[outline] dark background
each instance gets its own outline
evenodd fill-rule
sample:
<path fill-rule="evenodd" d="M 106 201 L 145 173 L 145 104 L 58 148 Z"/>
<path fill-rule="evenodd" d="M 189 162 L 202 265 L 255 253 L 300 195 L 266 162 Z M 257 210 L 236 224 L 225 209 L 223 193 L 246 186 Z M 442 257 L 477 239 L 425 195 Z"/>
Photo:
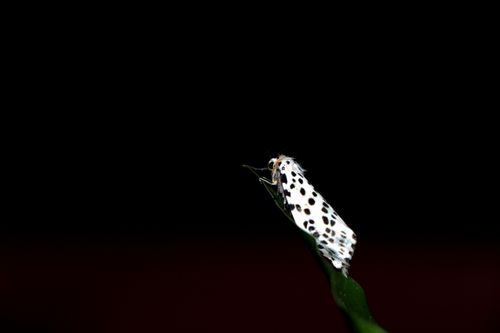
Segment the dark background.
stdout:
<path fill-rule="evenodd" d="M 198 30 L 187 38 L 171 34 L 160 47 L 155 38 L 110 35 L 84 43 L 77 32 L 65 41 L 63 54 L 57 52 L 39 63 L 26 62 L 31 91 L 18 97 L 18 109 L 44 109 L 44 113 L 18 114 L 6 123 L 4 158 L 6 194 L 0 246 L 0 332 L 157 332 L 200 331 L 232 332 L 345 330 L 344 323 L 329 293 L 327 281 L 292 224 L 279 211 L 253 174 L 241 167 L 243 163 L 265 168 L 269 159 L 282 153 L 295 157 L 307 171 L 308 178 L 359 236 L 350 273 L 364 288 L 375 319 L 391 332 L 496 332 L 499 328 L 498 216 L 493 213 L 497 123 L 488 116 L 490 87 L 484 83 L 485 61 L 489 53 L 477 39 L 466 40 L 478 54 L 464 53 L 464 34 L 428 35 L 422 41 L 418 34 L 389 27 L 383 31 L 344 29 L 333 45 L 319 36 L 270 37 L 254 41 L 248 31 L 225 35 Z M 45 40 L 37 49 L 52 54 L 61 41 L 57 37 L 53 45 Z"/>

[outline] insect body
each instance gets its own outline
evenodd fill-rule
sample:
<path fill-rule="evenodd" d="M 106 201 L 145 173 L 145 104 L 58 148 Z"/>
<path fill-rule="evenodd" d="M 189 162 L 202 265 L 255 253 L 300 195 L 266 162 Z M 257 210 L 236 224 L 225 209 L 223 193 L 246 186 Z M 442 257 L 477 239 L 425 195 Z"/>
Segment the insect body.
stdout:
<path fill-rule="evenodd" d="M 354 251 L 356 240 L 356 236 L 353 232 L 333 209 L 304 177 L 304 170 L 293 158 L 281 155 L 276 158 L 271 159 L 268 166 L 272 173 L 271 184 L 277 185 L 278 191 L 283 198 L 286 206 L 291 213 L 297 226 L 315 238 L 317 247 L 319 252 L 330 261 L 335 268 L 341 270 L 346 277 L 347 275 L 347 270 Z"/>

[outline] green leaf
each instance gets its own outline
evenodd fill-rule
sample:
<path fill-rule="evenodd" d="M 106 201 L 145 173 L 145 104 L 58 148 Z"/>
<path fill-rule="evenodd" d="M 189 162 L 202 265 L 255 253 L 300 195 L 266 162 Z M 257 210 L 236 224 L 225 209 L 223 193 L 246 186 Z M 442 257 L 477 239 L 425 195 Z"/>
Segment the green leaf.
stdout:
<path fill-rule="evenodd" d="M 331 293 L 335 301 L 342 313 L 351 332 L 358 333 L 386 333 L 388 332 L 378 325 L 371 314 L 365 296 L 364 290 L 355 280 L 350 277 L 346 277 L 339 271 L 334 268 L 332 264 L 317 251 L 316 243 L 314 238 L 299 228 L 297 228 L 301 233 L 309 247 L 315 256 L 326 275 L 330 284 Z M 291 215 L 284 206 L 284 202 L 275 189 L 264 181 L 260 181 L 271 196 L 278 207 L 285 215 L 289 220 L 294 221 Z M 246 165 L 243 165 L 258 177 L 261 178 L 255 171 L 255 169 Z"/>

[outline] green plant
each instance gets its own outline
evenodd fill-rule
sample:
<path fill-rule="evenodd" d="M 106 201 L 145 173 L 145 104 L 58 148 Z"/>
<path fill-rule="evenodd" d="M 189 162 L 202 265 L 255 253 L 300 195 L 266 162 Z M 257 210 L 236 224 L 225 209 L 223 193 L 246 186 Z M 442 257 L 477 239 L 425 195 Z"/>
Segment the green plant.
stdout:
<path fill-rule="evenodd" d="M 330 284 L 331 293 L 336 303 L 340 309 L 349 329 L 355 333 L 386 333 L 388 332 L 378 325 L 371 314 L 368 306 L 363 288 L 353 279 L 345 276 L 334 268 L 329 261 L 322 256 L 317 250 L 315 240 L 313 237 L 297 228 L 301 233 L 310 249 L 314 254 L 326 275 Z M 274 188 L 265 182 L 261 181 L 262 184 L 273 199 L 275 203 L 288 219 L 293 222 L 292 216 L 286 209 L 282 199 Z M 253 168 L 245 165 L 243 165 L 258 177 L 260 178 Z"/>

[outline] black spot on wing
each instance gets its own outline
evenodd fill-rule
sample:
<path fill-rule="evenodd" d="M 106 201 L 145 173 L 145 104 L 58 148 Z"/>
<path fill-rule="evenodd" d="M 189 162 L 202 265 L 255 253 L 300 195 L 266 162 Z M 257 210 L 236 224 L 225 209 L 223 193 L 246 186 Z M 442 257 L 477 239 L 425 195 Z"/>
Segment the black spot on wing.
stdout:
<path fill-rule="evenodd" d="M 300 192 L 302 195 L 305 195 L 305 191 L 303 187 L 302 189 L 301 187 Z"/>
<path fill-rule="evenodd" d="M 282 184 L 286 184 L 287 183 L 287 179 L 286 174 L 282 173 L 280 179 Z"/>
<path fill-rule="evenodd" d="M 314 205 L 315 201 L 313 198 L 309 198 L 308 202 L 311 206 Z"/>

